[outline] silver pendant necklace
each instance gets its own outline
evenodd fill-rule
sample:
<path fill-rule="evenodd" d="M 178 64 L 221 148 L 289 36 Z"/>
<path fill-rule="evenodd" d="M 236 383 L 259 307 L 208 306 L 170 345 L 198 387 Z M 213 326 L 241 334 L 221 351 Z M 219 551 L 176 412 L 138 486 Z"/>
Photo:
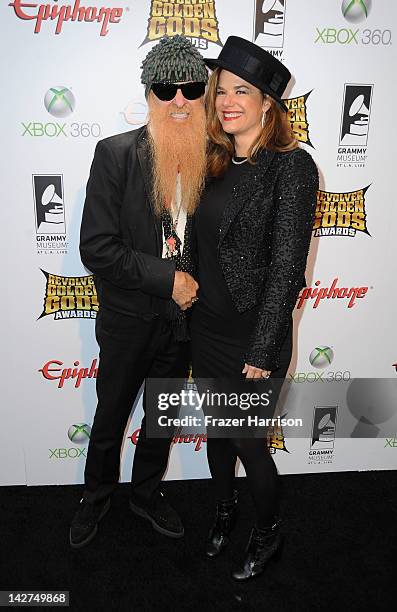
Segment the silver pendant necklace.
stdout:
<path fill-rule="evenodd" d="M 244 163 L 249 159 L 247 158 L 242 159 L 244 160 L 238 161 L 234 158 L 234 157 L 233 155 L 232 159 L 232 163 L 236 165 L 239 165 Z"/>

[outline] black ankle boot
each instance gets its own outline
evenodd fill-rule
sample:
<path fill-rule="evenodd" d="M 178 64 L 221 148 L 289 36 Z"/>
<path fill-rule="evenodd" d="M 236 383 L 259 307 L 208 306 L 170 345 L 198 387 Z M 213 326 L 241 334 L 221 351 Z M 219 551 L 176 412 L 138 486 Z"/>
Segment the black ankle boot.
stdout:
<path fill-rule="evenodd" d="M 280 532 L 280 520 L 271 527 L 267 529 L 260 529 L 253 527 L 242 564 L 232 573 L 233 579 L 237 581 L 245 581 L 258 575 L 262 574 L 266 566 L 270 559 L 275 560 L 280 554 L 281 550 L 282 538 Z"/>
<path fill-rule="evenodd" d="M 213 558 L 219 555 L 229 542 L 229 535 L 235 523 L 236 517 L 238 497 L 238 492 L 234 490 L 232 499 L 219 501 L 218 500 L 216 510 L 216 516 L 215 521 L 209 533 L 206 552 L 207 557 Z"/>

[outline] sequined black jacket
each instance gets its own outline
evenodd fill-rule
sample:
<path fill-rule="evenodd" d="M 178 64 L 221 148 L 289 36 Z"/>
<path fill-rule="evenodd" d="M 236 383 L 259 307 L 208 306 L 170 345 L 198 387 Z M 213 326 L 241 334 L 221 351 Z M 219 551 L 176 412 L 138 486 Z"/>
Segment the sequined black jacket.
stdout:
<path fill-rule="evenodd" d="M 248 165 L 239 183 L 234 187 L 231 199 L 226 207 L 221 226 L 218 250 L 220 264 L 227 284 L 237 310 L 243 312 L 259 304 L 259 314 L 255 329 L 247 344 L 246 362 L 251 365 L 273 371 L 278 367 L 280 349 L 289 325 L 298 294 L 304 283 L 304 276 L 313 223 L 318 185 L 318 172 L 312 157 L 304 150 L 299 148 L 290 152 L 277 153 L 266 150 L 262 151 L 255 165 Z"/>

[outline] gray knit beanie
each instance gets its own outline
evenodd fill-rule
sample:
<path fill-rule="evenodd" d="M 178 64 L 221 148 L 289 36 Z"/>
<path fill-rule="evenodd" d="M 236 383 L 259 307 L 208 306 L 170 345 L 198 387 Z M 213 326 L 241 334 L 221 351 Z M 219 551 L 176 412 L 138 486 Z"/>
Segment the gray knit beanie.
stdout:
<path fill-rule="evenodd" d="M 176 35 L 172 37 L 163 37 L 146 56 L 142 63 L 141 83 L 145 85 L 145 96 L 147 97 L 153 83 L 173 83 L 187 81 L 192 81 L 207 82 L 208 78 L 208 73 L 202 56 L 186 37 L 182 35 Z"/>

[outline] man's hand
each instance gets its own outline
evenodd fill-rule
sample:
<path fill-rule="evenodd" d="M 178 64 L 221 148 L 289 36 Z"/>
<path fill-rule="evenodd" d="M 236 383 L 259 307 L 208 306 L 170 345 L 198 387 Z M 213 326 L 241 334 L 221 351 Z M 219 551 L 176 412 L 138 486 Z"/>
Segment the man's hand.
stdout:
<path fill-rule="evenodd" d="M 172 298 L 183 311 L 192 306 L 192 299 L 196 298 L 196 294 L 199 286 L 192 276 L 186 272 L 176 271 L 175 274 Z"/>

